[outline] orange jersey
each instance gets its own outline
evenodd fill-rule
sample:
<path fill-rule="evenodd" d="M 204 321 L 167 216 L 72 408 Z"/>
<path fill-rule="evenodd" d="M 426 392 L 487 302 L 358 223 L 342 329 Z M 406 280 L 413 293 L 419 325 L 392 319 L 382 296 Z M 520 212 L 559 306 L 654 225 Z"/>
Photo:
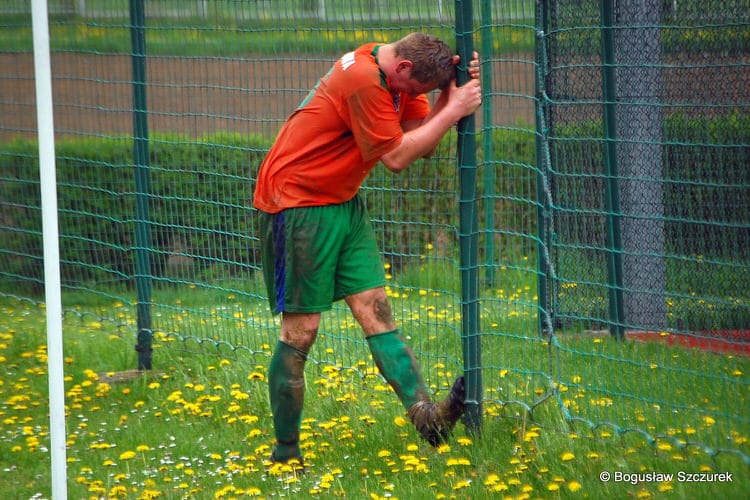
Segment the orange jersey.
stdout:
<path fill-rule="evenodd" d="M 377 63 L 377 44 L 371 43 L 362 46 L 339 59 L 282 127 L 276 140 L 266 156 L 259 170 L 253 201 L 254 207 L 269 213 L 276 213 L 288 208 L 325 205 L 343 203 L 353 198 L 369 173 L 381 157 L 400 145 L 403 134 L 400 122 L 425 118 L 429 111 L 429 102 L 424 94 L 415 99 L 404 93 L 392 94 Z"/>

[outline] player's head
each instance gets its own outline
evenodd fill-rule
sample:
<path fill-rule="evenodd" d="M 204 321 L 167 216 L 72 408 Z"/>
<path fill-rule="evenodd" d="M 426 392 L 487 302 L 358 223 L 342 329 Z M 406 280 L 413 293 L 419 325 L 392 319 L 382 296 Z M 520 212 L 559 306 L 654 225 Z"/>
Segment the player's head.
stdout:
<path fill-rule="evenodd" d="M 433 88 L 442 89 L 448 86 L 451 80 L 455 78 L 455 66 L 453 58 L 454 53 L 448 45 L 435 36 L 422 33 L 411 33 L 393 44 L 397 57 L 411 61 L 413 65 L 411 69 L 411 77 L 421 83 Z"/>

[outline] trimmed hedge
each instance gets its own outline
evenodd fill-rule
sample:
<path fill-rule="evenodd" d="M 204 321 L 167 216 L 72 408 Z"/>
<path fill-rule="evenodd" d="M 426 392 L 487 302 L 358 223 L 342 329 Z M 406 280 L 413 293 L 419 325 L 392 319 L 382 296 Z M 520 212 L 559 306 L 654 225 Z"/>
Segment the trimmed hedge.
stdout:
<path fill-rule="evenodd" d="M 251 205 L 255 174 L 271 140 L 234 134 L 219 134 L 197 139 L 180 136 L 154 136 L 149 143 L 150 183 L 149 207 L 152 244 L 152 273 L 164 279 L 210 279 L 214 272 L 237 274 L 258 268 L 257 225 Z M 685 255 L 721 256 L 724 251 L 750 245 L 747 229 L 750 144 L 750 116 L 695 119 L 677 116 L 666 118 L 664 131 L 665 189 L 670 249 Z M 129 282 L 135 273 L 135 192 L 132 138 L 122 137 L 65 138 L 57 143 L 57 172 L 60 219 L 62 277 L 65 283 Z M 377 167 L 363 188 L 384 252 L 391 262 L 403 267 L 420 258 L 427 245 L 443 245 L 443 254 L 454 258 L 458 207 L 458 179 L 455 161 L 455 137 L 443 140 L 435 159 L 419 163 L 398 176 Z M 525 128 L 493 130 L 489 142 L 478 136 L 478 214 L 484 237 L 500 234 L 497 252 L 519 244 L 520 235 L 535 235 L 537 211 L 535 187 L 535 134 Z M 36 141 L 20 139 L 0 146 L 0 235 L 2 242 L 3 276 L 26 283 L 42 283 L 41 215 Z M 556 172 L 597 173 L 583 179 L 580 188 L 590 194 L 578 198 L 591 206 L 577 206 L 601 211 L 603 148 L 600 123 L 590 123 L 554 131 L 566 141 L 552 144 Z M 600 219 L 588 225 L 584 215 L 575 223 L 589 226 L 585 231 L 599 231 Z M 484 218 L 488 211 L 496 216 L 493 227 L 487 227 Z M 717 214 L 724 214 L 725 219 L 710 223 Z M 493 256 L 485 256 L 482 261 L 493 262 Z"/>
<path fill-rule="evenodd" d="M 191 261 L 199 271 L 221 263 L 236 268 L 253 264 L 254 260 L 248 252 L 253 238 L 250 205 L 252 189 L 252 174 L 266 150 L 267 142 L 255 137 L 245 138 L 238 135 L 217 135 L 208 140 L 198 141 L 176 136 L 152 138 L 149 144 L 150 186 L 149 204 L 152 245 L 152 270 L 155 276 L 167 276 L 170 260 Z M 132 138 L 63 139 L 57 143 L 57 172 L 62 278 L 64 282 L 98 282 L 130 280 L 135 270 L 135 192 Z M 19 140 L 1 148 L 0 159 L 3 165 L 1 204 L 5 207 L 3 219 L 3 247 L 9 252 L 7 274 L 41 281 L 41 261 L 42 249 L 37 148 L 35 141 Z"/>

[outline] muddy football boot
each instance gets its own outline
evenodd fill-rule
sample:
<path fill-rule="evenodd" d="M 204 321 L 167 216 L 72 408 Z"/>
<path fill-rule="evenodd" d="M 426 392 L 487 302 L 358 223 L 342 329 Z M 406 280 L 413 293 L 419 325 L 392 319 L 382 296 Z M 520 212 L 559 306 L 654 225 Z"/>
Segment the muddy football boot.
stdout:
<path fill-rule="evenodd" d="M 437 403 L 426 401 L 420 401 L 410 406 L 408 410 L 408 416 L 422 437 L 433 447 L 437 447 L 448 439 L 455 425 L 465 410 L 465 391 L 464 378 L 461 376 L 456 379 L 449 395 L 443 400 Z"/>
<path fill-rule="evenodd" d="M 301 456 L 297 455 L 289 456 L 280 451 L 278 443 L 274 448 L 269 458 L 264 464 L 268 473 L 273 476 L 288 477 L 298 477 L 304 475 L 307 471 L 306 465 Z"/>
<path fill-rule="evenodd" d="M 299 443 L 295 441 L 296 442 L 287 443 L 277 442 L 273 449 L 269 459 L 273 463 L 277 463 L 299 465 L 304 466 L 300 451 Z"/>

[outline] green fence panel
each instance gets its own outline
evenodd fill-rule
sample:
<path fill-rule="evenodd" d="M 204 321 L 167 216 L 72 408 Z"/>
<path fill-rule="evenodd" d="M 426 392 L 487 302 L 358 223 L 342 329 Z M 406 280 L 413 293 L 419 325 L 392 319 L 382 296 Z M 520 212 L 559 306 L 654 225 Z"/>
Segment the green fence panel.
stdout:
<path fill-rule="evenodd" d="M 682 445 L 696 440 L 684 430 L 694 422 L 718 420 L 711 446 L 719 446 L 718 434 L 730 435 L 745 424 L 747 379 L 723 373 L 711 373 L 700 368 L 706 361 L 699 349 L 747 354 L 749 313 L 747 243 L 750 236 L 747 162 L 750 101 L 747 56 L 750 17 L 746 2 L 666 2 L 656 1 L 546 2 L 543 101 L 547 148 L 551 234 L 547 247 L 552 259 L 547 271 L 554 331 L 552 340 L 560 357 L 553 378 L 568 390 L 560 396 L 571 420 L 595 426 L 607 421 L 620 432 L 629 429 L 670 437 Z M 697 348 L 688 364 L 673 350 L 631 351 L 640 342 L 656 342 Z M 700 391 L 729 402 L 719 408 L 687 402 Z M 623 391 L 625 380 L 638 380 L 639 391 Z M 602 335 L 630 340 L 616 343 L 602 341 Z M 650 429 L 643 429 L 644 421 L 659 422 Z"/>

